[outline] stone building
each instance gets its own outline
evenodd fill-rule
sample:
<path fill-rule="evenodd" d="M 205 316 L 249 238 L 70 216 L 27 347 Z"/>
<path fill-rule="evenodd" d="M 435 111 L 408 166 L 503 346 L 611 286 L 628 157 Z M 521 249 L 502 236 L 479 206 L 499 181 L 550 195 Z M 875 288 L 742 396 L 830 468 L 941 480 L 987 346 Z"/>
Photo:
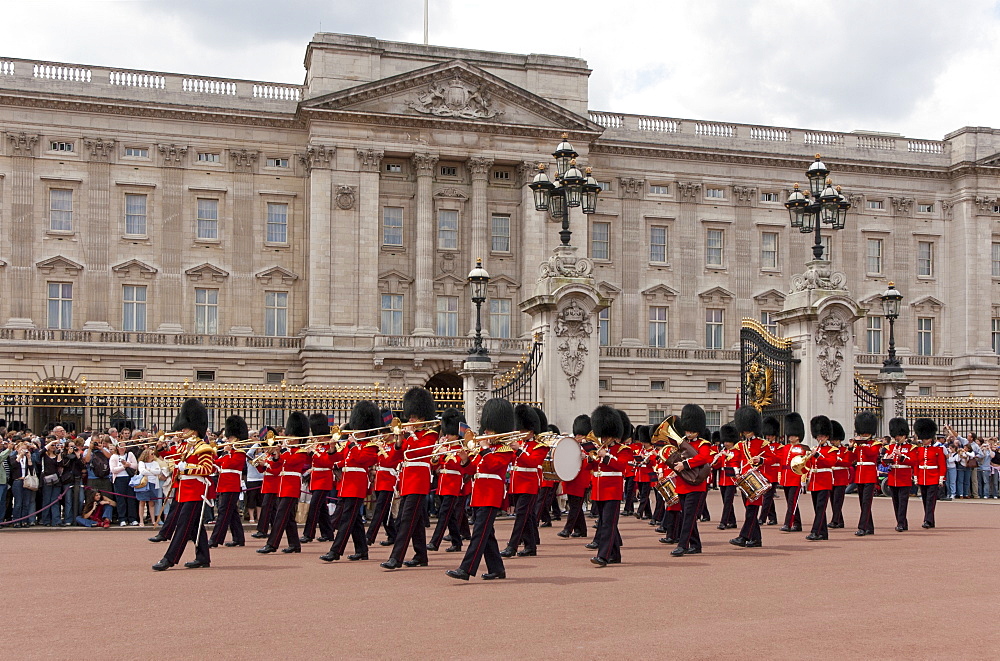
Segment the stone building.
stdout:
<path fill-rule="evenodd" d="M 889 343 L 877 296 L 892 279 L 906 297 L 895 337 L 915 395 L 995 394 L 1000 331 L 1000 130 L 967 126 L 936 141 L 865 132 L 848 133 L 621 114 L 588 109 L 588 65 L 578 58 L 497 53 L 388 42 L 362 37 L 321 33 L 307 46 L 303 86 L 0 58 L 0 379 L 56 379 L 321 383 L 455 386 L 476 318 L 464 278 L 478 257 L 493 276 L 483 316 L 488 348 L 503 370 L 531 348 L 530 330 L 517 305 L 530 295 L 541 264 L 558 241 L 558 226 L 534 209 L 527 183 L 565 133 L 604 189 L 594 216 L 572 212 L 572 242 L 591 257 L 601 292 L 613 302 L 599 323 L 601 397 L 643 421 L 690 401 L 703 402 L 715 424 L 730 417 L 739 391 L 739 328 L 742 317 L 754 318 L 773 330 L 793 275 L 803 270 L 812 238 L 791 230 L 782 202 L 818 150 L 853 204 L 845 229 L 827 240 L 834 267 L 846 274 L 849 289 L 872 313 L 857 330 L 860 373 L 876 372 Z"/>

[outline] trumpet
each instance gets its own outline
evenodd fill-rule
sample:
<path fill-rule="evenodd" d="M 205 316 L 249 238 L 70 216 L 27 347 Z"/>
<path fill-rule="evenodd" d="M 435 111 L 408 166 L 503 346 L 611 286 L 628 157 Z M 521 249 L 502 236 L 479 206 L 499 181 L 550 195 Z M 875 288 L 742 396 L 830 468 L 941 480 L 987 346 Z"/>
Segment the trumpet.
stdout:
<path fill-rule="evenodd" d="M 790 462 L 790 470 L 797 475 L 806 476 L 811 469 L 807 466 L 807 462 L 815 456 L 824 445 L 817 445 L 816 447 L 805 454 L 794 457 Z"/>

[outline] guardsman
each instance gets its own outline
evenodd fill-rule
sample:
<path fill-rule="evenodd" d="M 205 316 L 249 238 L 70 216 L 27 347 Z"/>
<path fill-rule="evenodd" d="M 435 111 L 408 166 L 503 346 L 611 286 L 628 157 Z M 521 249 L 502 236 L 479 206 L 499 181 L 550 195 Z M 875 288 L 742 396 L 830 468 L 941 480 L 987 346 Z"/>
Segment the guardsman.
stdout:
<path fill-rule="evenodd" d="M 872 508 L 875 486 L 879 479 L 878 468 L 881 442 L 875 436 L 878 430 L 878 419 L 871 411 L 862 411 L 856 415 L 854 446 L 852 450 L 852 458 L 854 466 L 854 481 L 857 486 L 861 511 L 856 536 L 874 535 Z"/>
<path fill-rule="evenodd" d="M 762 420 L 761 429 L 761 434 L 767 442 L 767 450 L 766 461 L 760 466 L 760 471 L 772 486 L 764 495 L 762 508 L 758 519 L 759 525 L 777 525 L 776 511 L 774 501 L 775 494 L 780 485 L 781 457 L 783 453 L 783 447 L 780 437 L 780 425 L 777 419 L 772 416 L 768 416 Z"/>
<path fill-rule="evenodd" d="M 711 443 L 703 437 L 706 426 L 706 417 L 703 408 L 694 404 L 688 404 L 683 407 L 677 429 L 684 435 L 684 439 L 695 451 L 693 456 L 675 461 L 671 468 L 676 474 L 676 491 L 681 500 L 681 515 L 682 519 L 677 548 L 671 551 L 671 556 L 677 557 L 701 553 L 702 547 L 700 536 L 697 526 L 698 520 L 703 511 L 707 492 L 707 471 L 693 469 L 701 469 L 711 463 Z M 688 475 L 692 470 L 696 473 Z"/>
<path fill-rule="evenodd" d="M 564 538 L 574 537 L 579 538 L 588 536 L 587 522 L 583 510 L 584 497 L 592 479 L 587 455 L 581 451 L 581 469 L 578 475 L 571 481 L 562 483 L 562 489 L 567 498 L 567 514 L 565 526 L 557 535 Z M 574 419 L 572 431 L 576 441 L 581 444 L 592 430 L 591 421 L 589 415 L 581 414 Z"/>
<path fill-rule="evenodd" d="M 517 404 L 514 409 L 518 430 L 526 434 L 526 438 L 521 442 L 523 450 L 518 452 L 512 467 L 510 486 L 510 500 L 515 512 L 515 519 L 510 538 L 505 549 L 500 552 L 502 557 L 507 558 L 517 555 L 522 557 L 537 555 L 537 535 L 535 509 L 540 483 L 540 468 L 548 453 L 549 447 L 536 441 L 535 436 L 541 432 L 541 424 L 536 409 L 526 404 Z M 518 552 L 518 546 L 523 543 L 524 549 Z"/>
<path fill-rule="evenodd" d="M 900 532 L 908 531 L 907 514 L 907 507 L 911 488 L 913 484 L 915 457 L 913 451 L 916 447 L 909 442 L 909 425 L 905 418 L 897 417 L 889 420 L 889 433 L 893 440 L 887 447 L 883 456 L 882 461 L 889 469 L 887 481 L 893 504 L 896 520 L 895 531 Z"/>
<path fill-rule="evenodd" d="M 299 411 L 293 411 L 287 419 L 284 432 L 289 442 L 288 451 L 280 455 L 277 461 L 280 481 L 278 489 L 274 523 L 265 546 L 256 551 L 261 554 L 268 554 L 277 551 L 283 535 L 288 545 L 280 551 L 284 553 L 301 553 L 301 546 L 296 519 L 297 506 L 302 489 L 302 475 L 310 465 L 312 454 L 299 447 L 299 439 L 311 435 L 308 419 L 305 414 Z"/>
<path fill-rule="evenodd" d="M 204 525 L 204 510 L 210 483 L 209 477 L 216 471 L 215 460 L 216 452 L 213 446 L 203 440 L 206 436 L 208 425 L 208 411 L 198 399 L 190 398 L 183 403 L 173 426 L 173 431 L 182 432 L 186 441 L 186 450 L 178 466 L 179 479 L 177 504 L 178 512 L 176 533 L 172 538 L 164 557 L 151 568 L 157 571 L 163 571 L 177 564 L 180 560 L 189 540 L 196 544 L 195 560 L 184 564 L 188 568 L 206 568 L 210 566 L 210 555 L 208 539 Z"/>
<path fill-rule="evenodd" d="M 540 541 L 538 530 L 541 527 L 551 527 L 553 519 L 552 508 L 560 482 L 556 480 L 545 480 L 541 466 L 539 470 L 540 478 L 540 486 L 535 506 L 535 516 L 534 529 L 536 546 Z M 550 433 L 559 436 L 558 428 L 548 423 L 547 417 L 541 408 L 534 407 L 539 418 L 541 433 Z"/>
<path fill-rule="evenodd" d="M 342 474 L 338 505 L 342 510 L 336 535 L 328 553 L 319 557 L 326 562 L 337 561 L 344 552 L 349 538 L 353 540 L 355 553 L 348 556 L 351 561 L 368 560 L 368 550 L 362 518 L 363 503 L 368 493 L 369 482 L 368 469 L 376 464 L 380 444 L 367 435 L 380 426 L 380 409 L 371 401 L 364 400 L 356 403 L 351 412 L 349 424 L 351 430 L 355 430 L 342 448 L 337 449 L 333 456 L 334 462 L 340 467 Z"/>
<path fill-rule="evenodd" d="M 438 480 L 437 493 L 440 498 L 437 524 L 429 544 L 429 550 L 437 551 L 444 537 L 446 530 L 451 535 L 452 543 L 447 552 L 456 552 L 462 550 L 462 541 L 459 523 L 462 508 L 464 479 L 469 469 L 462 466 L 457 453 L 459 449 L 456 445 L 453 452 L 433 458 L 431 462 L 438 466 Z M 442 412 L 440 438 L 442 444 L 456 444 L 460 438 L 460 428 L 465 421 L 461 412 L 454 408 L 447 408 Z"/>
<path fill-rule="evenodd" d="M 734 422 L 740 438 L 735 454 L 739 463 L 737 470 L 740 476 L 752 469 L 758 469 L 766 463 L 770 463 L 773 459 L 768 450 L 768 442 L 761 437 L 762 421 L 759 411 L 754 406 L 741 406 L 735 413 Z M 754 548 L 761 546 L 761 533 L 758 517 L 765 500 L 763 495 L 751 500 L 744 495 L 745 519 L 739 536 L 729 543 L 739 546 L 739 541 L 743 539 L 743 546 Z"/>
<path fill-rule="evenodd" d="M 625 430 L 625 424 L 631 427 L 626 414 L 607 405 L 597 407 L 591 414 L 593 433 L 599 440 L 599 444 L 592 450 L 589 465 L 593 473 L 593 487 L 591 498 L 598 505 L 599 523 L 595 538 L 597 555 L 591 558 L 591 562 L 600 567 L 621 562 L 621 539 L 618 527 L 621 505 L 624 494 L 624 468 L 632 459 L 631 448 L 624 442 L 631 436 L 631 430 Z"/>
<path fill-rule="evenodd" d="M 258 453 L 252 460 L 261 472 L 263 477 L 260 493 L 262 498 L 260 514 L 256 532 L 252 533 L 251 537 L 259 539 L 266 539 L 274 520 L 280 482 L 280 460 L 281 446 L 273 442 L 274 434 L 273 430 L 269 430 L 259 448 Z"/>
<path fill-rule="evenodd" d="M 943 447 L 933 445 L 937 430 L 937 425 L 934 420 L 927 418 L 920 418 L 914 421 L 914 433 L 921 444 L 912 452 L 915 456 L 916 481 L 919 486 L 924 507 L 924 519 L 921 526 L 925 528 L 935 528 L 935 508 L 941 486 L 944 482 L 947 472 L 947 468 L 945 452 Z"/>
<path fill-rule="evenodd" d="M 651 430 L 649 425 L 640 425 L 635 428 L 635 442 L 632 446 L 633 453 L 635 458 L 633 462 L 636 468 L 634 480 L 637 487 L 637 495 L 638 503 L 636 508 L 635 517 L 639 520 L 652 518 L 652 510 L 650 500 L 651 483 L 653 472 L 652 464 L 653 458 L 651 440 Z"/>
<path fill-rule="evenodd" d="M 387 538 L 378 543 L 382 546 L 393 546 L 396 534 L 395 519 L 392 515 L 392 502 L 398 479 L 399 466 L 403 459 L 402 451 L 396 447 L 395 443 L 383 442 L 379 451 L 375 473 L 374 490 L 376 496 L 374 510 L 367 534 L 367 541 L 368 547 L 374 545 L 380 527 L 384 525 Z M 392 411 L 388 409 L 381 409 L 383 425 L 388 427 L 393 419 Z"/>
<path fill-rule="evenodd" d="M 227 531 L 232 533 L 232 541 L 224 543 L 226 547 L 245 546 L 244 530 L 239 516 L 238 507 L 239 497 L 242 492 L 242 476 L 246 466 L 246 454 L 233 444 L 239 441 L 245 441 L 249 435 L 247 423 L 241 416 L 233 415 L 227 418 L 225 422 L 224 434 L 226 454 L 216 459 L 217 470 L 219 474 L 217 487 L 218 501 L 218 512 L 214 529 L 209 541 L 210 548 L 214 548 L 225 541 Z"/>
<path fill-rule="evenodd" d="M 736 492 L 736 478 L 738 477 L 739 465 L 734 449 L 739 441 L 739 434 L 735 425 L 729 423 L 719 428 L 719 442 L 720 446 L 715 452 L 712 465 L 713 471 L 718 470 L 718 485 L 722 498 L 723 508 L 718 529 L 723 530 L 737 527 L 734 504 Z"/>
<path fill-rule="evenodd" d="M 309 416 L 310 433 L 315 439 L 315 447 L 312 453 L 309 484 L 310 500 L 302 536 L 301 543 L 308 543 L 313 541 L 317 527 L 320 531 L 319 542 L 333 542 L 334 532 L 329 511 L 329 499 L 334 487 L 334 462 L 329 446 L 331 429 L 328 416 L 324 413 L 314 413 Z"/>
<path fill-rule="evenodd" d="M 831 452 L 836 456 L 836 462 L 833 467 L 833 487 L 831 493 L 831 516 L 828 528 L 845 528 L 843 513 L 843 507 L 847 487 L 850 483 L 850 470 L 852 462 L 852 452 L 843 444 L 846 439 L 846 433 L 842 425 L 837 420 L 831 420 L 832 433 L 830 438 Z"/>
<path fill-rule="evenodd" d="M 494 531 L 494 522 L 504 499 L 504 477 L 514 457 L 515 451 L 495 435 L 513 432 L 515 425 L 515 417 L 512 405 L 504 399 L 494 398 L 485 403 L 480 418 L 481 435 L 494 437 L 479 439 L 480 449 L 473 455 L 463 450 L 459 454 L 462 463 L 473 468 L 474 472 L 471 503 L 474 512 L 471 540 L 460 567 L 446 572 L 449 577 L 466 581 L 477 572 L 481 561 L 485 558 L 488 571 L 481 576 L 484 580 L 506 579 L 506 572 Z"/>
<path fill-rule="evenodd" d="M 781 455 L 781 464 L 780 483 L 783 489 L 786 502 L 786 511 L 783 524 L 780 529 L 781 532 L 800 532 L 802 528 L 802 522 L 799 504 L 800 496 L 803 489 L 802 476 L 795 473 L 791 470 L 792 460 L 807 453 L 809 448 L 802 443 L 805 433 L 803 420 L 796 411 L 785 415 L 785 434 L 788 442 L 784 447 Z"/>
<path fill-rule="evenodd" d="M 817 444 L 806 463 L 808 469 L 807 488 L 811 495 L 814 508 L 814 518 L 811 533 L 805 537 L 809 541 L 828 540 L 827 507 L 833 484 L 833 467 L 837 460 L 836 456 L 831 450 L 829 440 L 832 433 L 832 424 L 827 416 L 820 415 L 812 418 L 810 422 L 811 433 Z"/>
<path fill-rule="evenodd" d="M 147 540 L 156 543 L 171 540 L 176 527 L 176 520 L 179 513 L 178 501 L 179 493 L 178 487 L 179 471 L 178 467 L 187 451 L 188 442 L 185 438 L 179 441 L 174 441 L 170 447 L 161 454 L 171 467 L 171 494 L 165 494 L 165 498 L 172 499 L 170 509 L 157 534 Z"/>

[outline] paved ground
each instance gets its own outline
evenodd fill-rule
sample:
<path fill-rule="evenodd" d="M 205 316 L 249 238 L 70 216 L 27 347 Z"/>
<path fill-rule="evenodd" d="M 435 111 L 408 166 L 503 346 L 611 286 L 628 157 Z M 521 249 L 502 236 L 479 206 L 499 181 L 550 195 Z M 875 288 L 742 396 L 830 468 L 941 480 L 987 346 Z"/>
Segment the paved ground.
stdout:
<path fill-rule="evenodd" d="M 1000 584 L 995 558 L 1000 500 L 939 503 L 937 529 L 922 531 L 919 499 L 911 501 L 910 532 L 895 533 L 888 499 L 875 499 L 876 536 L 856 539 L 857 500 L 848 496 L 848 529 L 831 531 L 830 542 L 807 543 L 802 533 L 780 534 L 775 527 L 764 527 L 764 549 L 739 549 L 726 543 L 734 534 L 703 523 L 704 554 L 673 559 L 647 523 L 623 517 L 624 564 L 601 569 L 591 565 L 580 540 L 560 540 L 553 529 L 544 529 L 539 557 L 508 560 L 508 580 L 456 582 L 442 573 L 458 564 L 457 554 L 431 553 L 431 567 L 384 572 L 376 564 L 388 556 L 385 548 L 375 547 L 369 562 L 325 564 L 317 559 L 329 545 L 308 544 L 301 555 L 256 555 L 257 540 L 246 548 L 214 550 L 212 569 L 151 572 L 165 547 L 145 541 L 151 529 L 65 530 L 0 530 L 4 591 L 38 614 L 50 612 L 30 626 L 33 633 L 18 644 L 17 658 L 138 658 L 149 657 L 247 659 L 366 658 L 634 658 L 887 659 L 992 658 L 1000 637 L 993 613 Z M 66 619 L 95 625 L 65 636 Z M 714 516 L 722 510 L 715 491 L 709 501 Z M 501 540 L 511 524 L 508 519 L 497 526 Z"/>

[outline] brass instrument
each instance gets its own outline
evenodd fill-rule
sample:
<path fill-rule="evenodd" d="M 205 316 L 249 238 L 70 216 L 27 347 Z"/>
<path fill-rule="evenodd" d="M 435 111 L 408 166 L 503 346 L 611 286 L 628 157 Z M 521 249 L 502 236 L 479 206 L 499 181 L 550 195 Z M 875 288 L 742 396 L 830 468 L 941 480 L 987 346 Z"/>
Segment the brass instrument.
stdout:
<path fill-rule="evenodd" d="M 463 438 L 442 442 L 434 452 L 426 457 L 431 458 L 449 454 L 464 450 L 476 454 L 480 448 L 479 441 L 484 440 L 490 440 L 491 444 L 500 444 L 509 446 L 511 442 L 521 441 L 528 436 L 529 432 L 516 431 L 498 434 L 476 436 L 469 430 Z M 403 459 L 410 460 L 405 453 Z M 447 447 L 456 445 L 459 447 Z"/>
<path fill-rule="evenodd" d="M 824 445 L 817 445 L 816 447 L 805 454 L 796 456 L 790 462 L 790 470 L 797 475 L 806 477 L 811 469 L 807 466 L 807 462 L 815 456 Z"/>

